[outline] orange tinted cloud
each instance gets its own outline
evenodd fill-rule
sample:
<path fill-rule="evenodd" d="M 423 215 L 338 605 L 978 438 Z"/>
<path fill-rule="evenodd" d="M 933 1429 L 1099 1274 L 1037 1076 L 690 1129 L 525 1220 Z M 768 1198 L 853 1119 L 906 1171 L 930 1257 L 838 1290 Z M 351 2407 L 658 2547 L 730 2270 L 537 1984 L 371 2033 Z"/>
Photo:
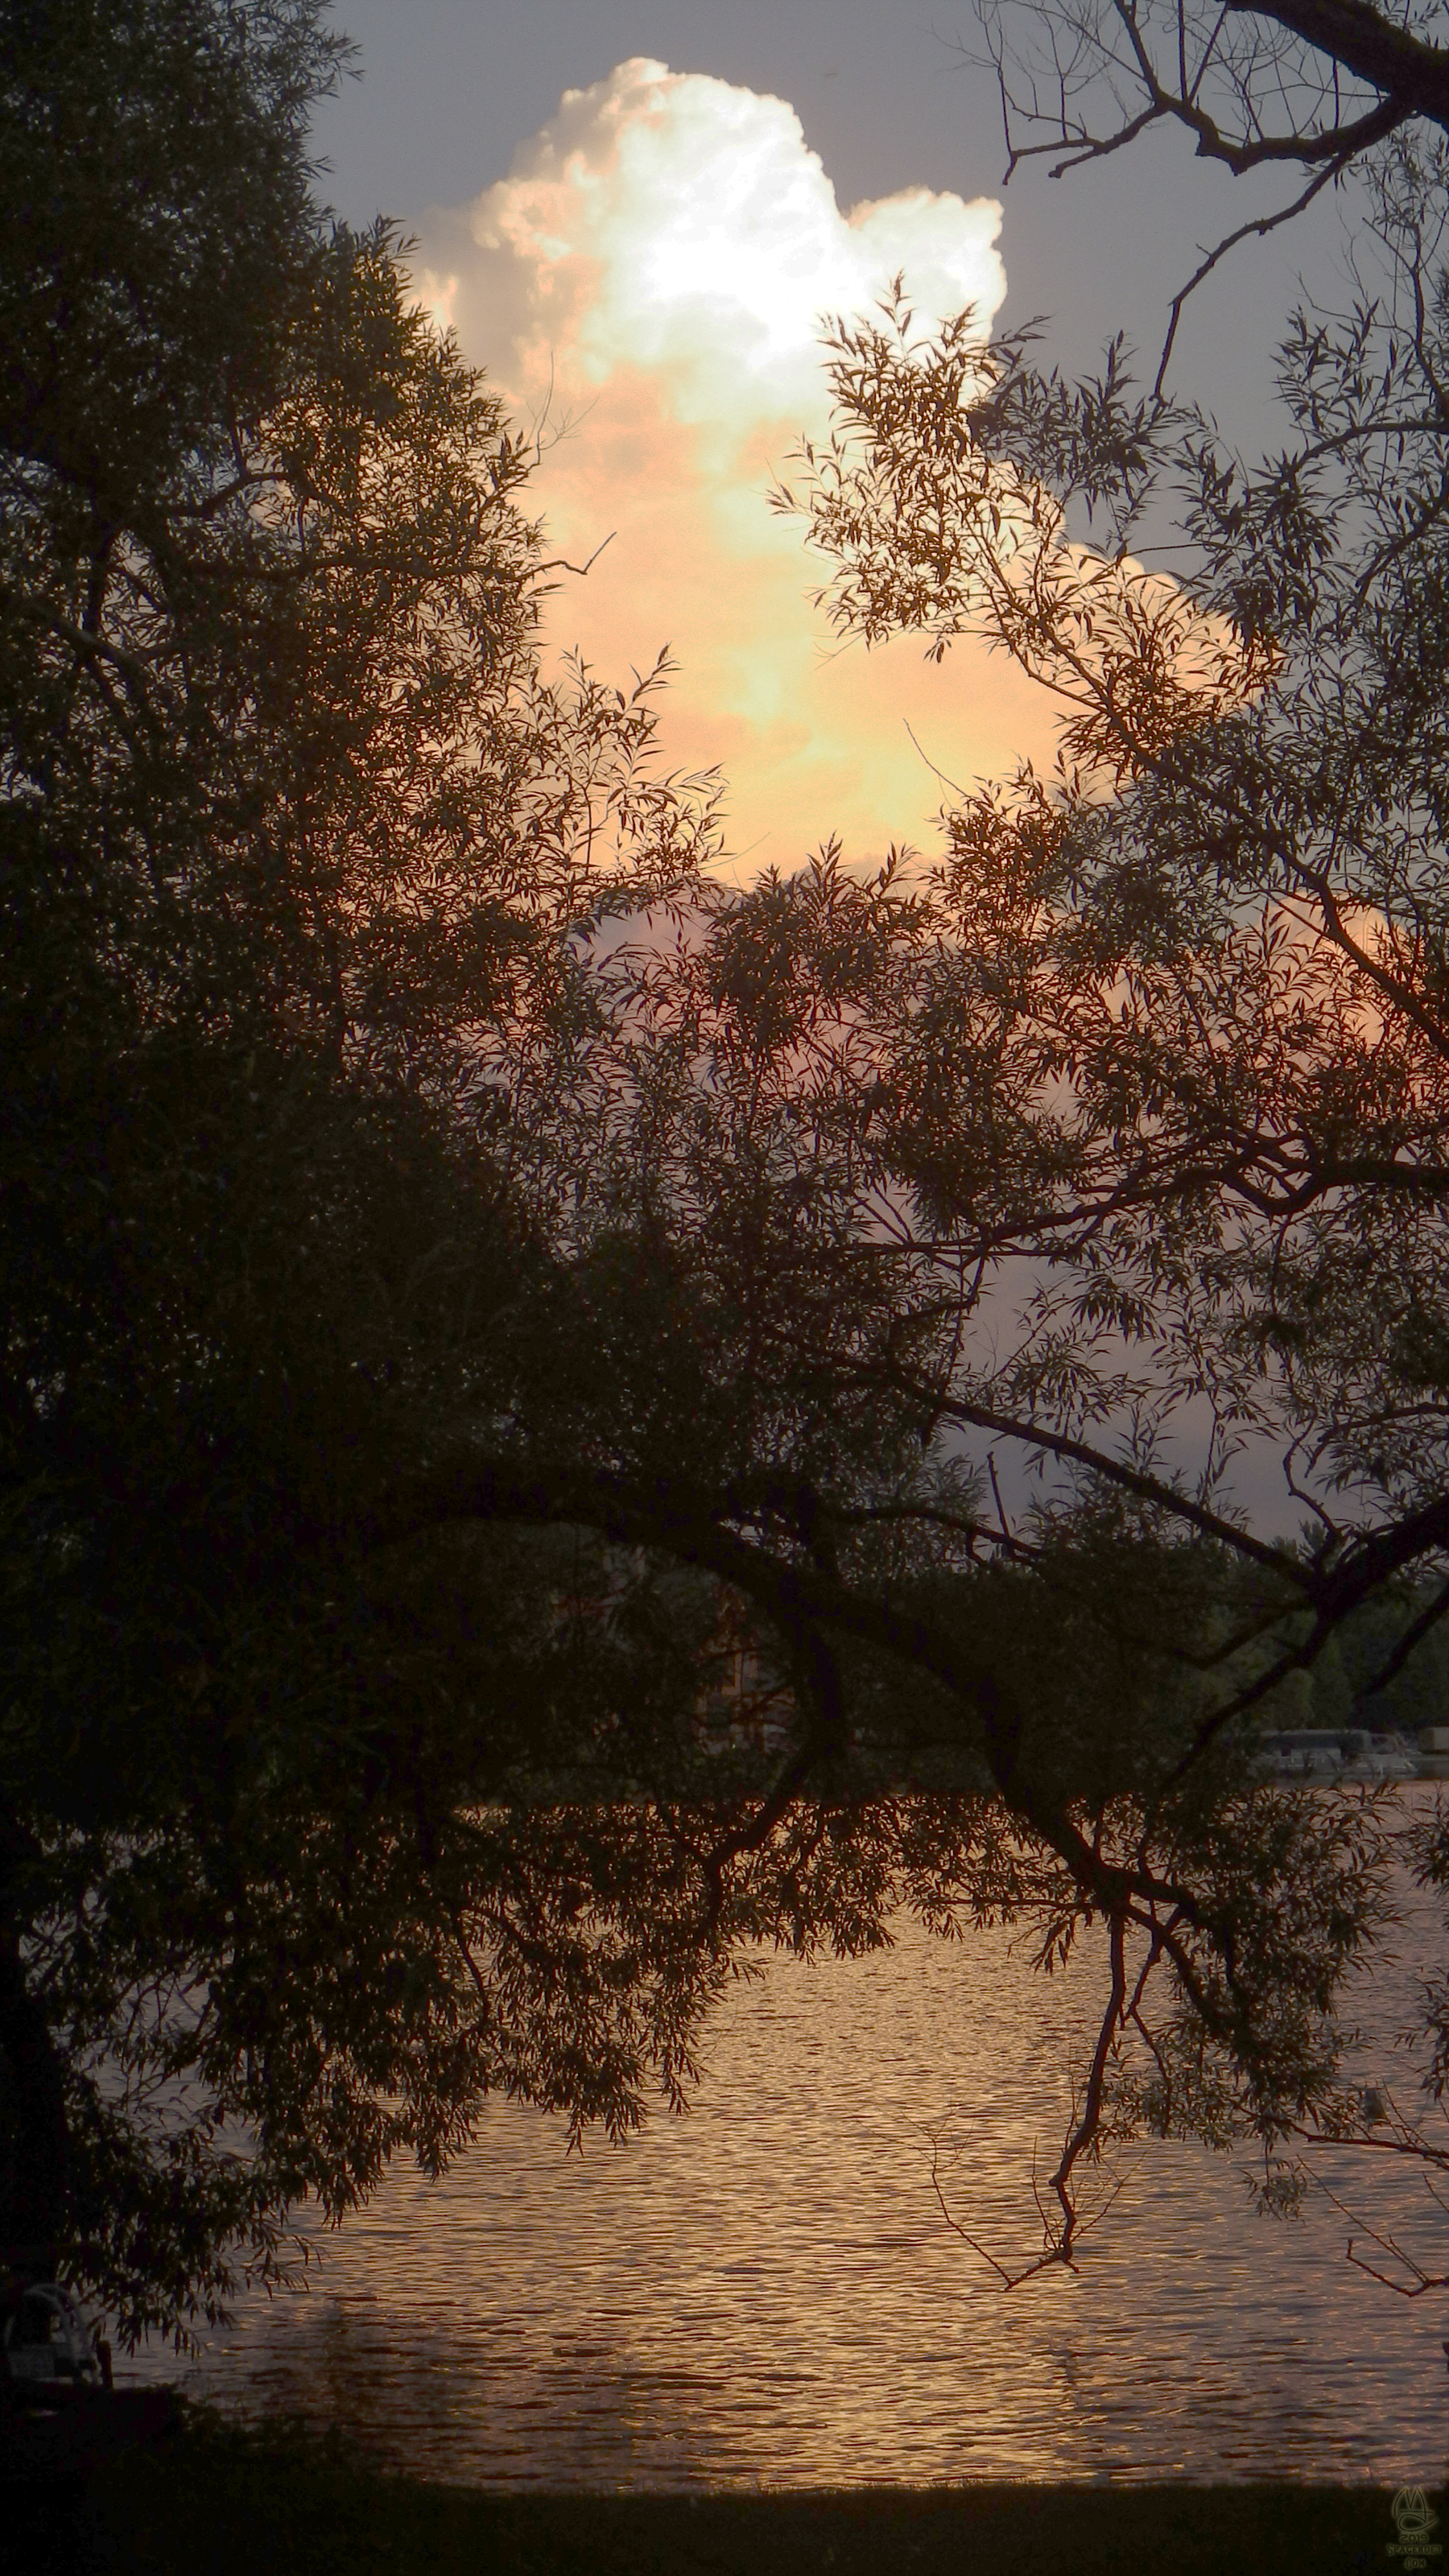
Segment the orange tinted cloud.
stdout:
<path fill-rule="evenodd" d="M 1004 297 L 997 204 L 916 190 L 844 212 L 787 103 L 636 59 L 587 91 L 568 92 L 550 125 L 517 153 L 512 174 L 463 208 L 433 211 L 421 226 L 416 290 L 526 420 L 545 416 L 544 453 L 532 491 L 554 551 L 579 565 L 610 539 L 585 579 L 568 579 L 551 609 L 551 641 L 580 647 L 604 677 L 624 678 L 668 643 L 680 668 L 666 700 L 661 739 L 671 767 L 726 771 L 730 848 L 744 875 L 771 861 L 789 869 L 832 832 L 853 858 L 880 854 L 892 839 L 926 840 L 944 790 L 927 759 L 964 783 L 1049 749 L 1052 718 L 1041 696 L 1005 662 L 964 643 L 940 666 L 925 664 L 917 639 L 840 653 L 810 595 L 815 579 L 798 524 L 771 516 L 764 494 L 800 431 L 819 436 L 827 424 L 820 317 L 870 309 L 900 269 L 923 323 L 974 307 L 985 329 Z"/>

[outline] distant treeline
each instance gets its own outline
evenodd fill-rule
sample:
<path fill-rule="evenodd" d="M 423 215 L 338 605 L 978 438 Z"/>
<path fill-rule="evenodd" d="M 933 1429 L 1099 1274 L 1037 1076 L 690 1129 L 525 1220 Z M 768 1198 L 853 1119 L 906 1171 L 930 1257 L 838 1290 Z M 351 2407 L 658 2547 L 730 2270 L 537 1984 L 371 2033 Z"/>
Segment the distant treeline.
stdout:
<path fill-rule="evenodd" d="M 1311 1674 L 1300 1676 L 1306 1703 L 1300 1723 L 1324 1726 L 1355 1725 L 1413 1736 L 1424 1726 L 1449 1722 L 1449 1619 L 1441 1620 L 1416 1641 L 1400 1669 L 1382 1680 L 1404 1638 L 1435 1596 L 1427 1590 L 1399 1598 L 1381 1597 L 1357 1612 L 1326 1645 Z"/>

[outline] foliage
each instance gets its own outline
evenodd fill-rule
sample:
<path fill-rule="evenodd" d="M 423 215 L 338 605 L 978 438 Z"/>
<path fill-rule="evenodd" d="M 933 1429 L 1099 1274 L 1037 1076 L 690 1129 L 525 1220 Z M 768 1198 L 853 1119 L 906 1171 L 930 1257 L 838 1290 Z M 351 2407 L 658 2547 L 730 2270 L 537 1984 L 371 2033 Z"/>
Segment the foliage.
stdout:
<path fill-rule="evenodd" d="M 936 1240 L 966 1265 L 1010 1252 L 1043 1261 L 1016 1350 L 956 1411 L 996 1428 L 1036 1410 L 1067 1456 L 1093 1424 L 1131 1416 L 1144 1459 L 1188 1403 L 1206 1419 L 1209 1486 L 1232 1447 L 1273 1440 L 1316 1535 L 1299 1560 L 1274 1550 L 1280 1576 L 1331 1625 L 1388 1574 L 1431 1561 L 1446 1534 L 1440 1370 L 1445 1031 L 1440 1010 L 1444 883 L 1438 832 L 1445 635 L 1433 320 L 1403 338 L 1367 311 L 1337 333 L 1301 320 L 1285 357 L 1285 394 L 1298 441 L 1255 472 L 1222 455 L 1200 418 L 1132 400 L 1118 369 L 1075 391 L 1033 375 L 1019 342 L 968 359 L 961 329 L 919 348 L 900 309 L 836 339 L 840 436 L 802 459 L 813 537 L 839 566 L 826 596 L 842 629 L 872 635 L 904 620 L 926 626 L 934 650 L 978 624 L 1057 690 L 1067 708 L 1060 769 L 966 798 L 945 816 L 949 854 L 932 878 L 935 945 L 882 1082 L 882 1152 L 925 1176 Z M 1129 552 L 1137 513 L 1154 479 L 1187 492 L 1179 580 L 1144 571 Z M 1073 514 L 1108 509 L 1113 546 L 1100 554 L 1072 534 Z M 1385 203 L 1385 240 L 1403 251 L 1394 206 Z M 920 1080 L 924 1021 L 934 1095 Z M 1192 1522 L 1188 1495 L 1164 1507 Z"/>
<path fill-rule="evenodd" d="M 1195 1722 L 1197 1751 L 1301 1671 L 1352 1670 L 1364 1715 L 1428 1677 L 1427 1641 L 1449 1605 L 1443 1397 L 1445 1024 L 1443 395 L 1442 146 L 1404 130 L 1363 165 L 1370 220 L 1354 249 L 1363 295 L 1347 312 L 1295 315 L 1280 363 L 1288 444 L 1256 467 L 1229 453 L 1200 413 L 1133 389 L 1119 343 L 1096 382 L 1072 387 L 1035 365 L 1033 331 L 985 347 L 969 318 L 921 339 L 901 292 L 876 322 L 837 323 L 830 345 L 838 429 L 827 447 L 803 447 L 778 505 L 802 511 L 831 571 L 821 596 L 841 634 L 870 641 L 913 628 L 938 659 L 960 633 L 981 633 L 1057 694 L 1064 711 L 1059 765 L 962 798 L 943 814 L 947 856 L 929 875 L 931 930 L 894 1045 L 880 1050 L 874 1138 L 924 1233 L 973 1280 L 979 1320 L 951 1384 L 920 1388 L 936 1414 L 1084 1475 L 1047 1507 L 1070 1564 L 1109 1484 L 1164 1530 L 1194 1531 L 1248 1584 L 1218 1641 L 1185 1659 L 1225 1680 Z M 1023 23 L 1048 43 L 1080 37 L 1060 119 L 1071 130 L 1089 75 L 1110 86 L 1109 39 L 1147 21 L 1047 11 Z M 1274 1451 L 1303 1523 L 1294 1544 L 1269 1544 L 1230 1503 L 1231 1468 L 1258 1486 Z M 1201 43 L 1239 48 L 1266 80 L 1276 57 L 1260 31 L 1203 21 Z M 1180 532 L 1170 574 L 1143 565 L 1171 500 Z M 1406 91 L 1379 134 L 1438 109 Z M 1415 1845 L 1420 1877 L 1441 1876 L 1437 1827 Z M 1128 2073 L 1120 2097 L 1140 2119 L 1155 2097 Z M 1028 1265 L 1003 1315 L 1003 1257 Z M 1195 1484 L 1170 1469 L 1173 1452 L 1200 1460 Z M 1254 1623 L 1272 1650 L 1242 1667 Z M 1345 125 L 1350 154 L 1375 137 Z M 1305 124 L 1303 160 L 1325 160 Z"/>
<path fill-rule="evenodd" d="M 447 1546 L 392 1587 L 359 1552 L 357 1508 L 465 1412 L 506 1404 L 497 1354 L 538 1267 L 505 1092 L 480 1078 L 479 1028 L 551 1065 L 578 1015 L 575 926 L 623 883 L 648 895 L 693 869 L 709 808 L 649 774 L 650 696 L 542 680 L 532 646 L 543 549 L 517 504 L 524 462 L 491 397 L 413 311 L 391 239 L 328 231 L 309 196 L 304 114 L 338 59 L 310 6 L 228 13 L 178 0 L 130 7 L 11 18 L 5 64 L 6 152 L 26 176 L 2 287 L 12 314 L 3 471 L 5 1303 L 3 1997 L 11 2243 L 70 2243 L 73 2267 L 134 2333 L 216 2305 L 235 2241 L 265 2268 L 279 2257 L 279 2211 L 308 2188 L 340 2210 L 403 2140 L 436 2162 L 489 2082 L 624 2122 L 652 2051 L 675 2082 L 680 2000 L 652 1971 L 660 1915 L 624 1888 L 597 1956 L 561 1930 L 562 1964 L 505 1958 L 485 2028 L 472 2028 L 458 1861 L 420 1878 L 431 1804 L 493 1796 L 575 1726 L 588 1660 L 564 1657 L 553 1621 L 556 1547 L 473 1551 L 467 1604 Z M 563 1903 L 538 1851 L 496 1830 L 465 1884 L 500 1920 Z"/>
<path fill-rule="evenodd" d="M 1010 1916 L 1052 1961 L 1100 1934 L 1109 1977 L 1099 2044 L 1058 2171 L 1045 2259 L 1072 2259 L 1077 2167 L 1141 2127 L 1284 2145 L 1356 2130 L 1333 1999 L 1386 1918 L 1389 1852 L 1376 1807 L 1321 1810 L 1256 1779 L 1252 1728 L 1396 1585 L 1414 1593 L 1406 1659 L 1443 1605 L 1439 691 L 1436 307 L 1384 355 L 1374 314 L 1294 343 L 1295 453 L 1248 475 L 1193 416 L 1135 398 L 1120 360 L 1076 390 L 960 327 L 918 347 L 905 305 L 835 341 L 840 435 L 797 482 L 848 631 L 985 629 L 1064 695 L 1065 764 L 954 808 L 934 875 L 900 854 L 865 881 L 835 852 L 735 896 L 714 881 L 711 787 L 653 769 L 651 698 L 540 670 L 535 608 L 551 567 L 521 505 L 526 459 L 488 392 L 410 306 L 397 243 L 328 228 L 310 199 L 301 120 L 337 62 L 312 9 L 133 0 L 126 11 L 37 15 L 6 57 L 5 114 L 35 172 L 0 293 L 43 285 L 11 379 L 3 447 L 6 1323 L 0 1977 L 8 2238 L 58 2250 L 131 2335 L 215 2312 L 242 2268 L 275 2278 L 300 2197 L 341 2216 L 402 2151 L 441 2171 L 496 2088 L 619 2132 L 692 2081 L 700 2016 L 759 1941 L 868 1951 L 904 1904 L 944 1934 Z M 745 1630 L 794 1710 L 784 1749 L 710 1749 L 698 1716 L 722 1633 Z M 1223 1485 L 1234 1457 L 1273 1441 L 1313 1527 L 1291 1543 L 1255 1534 Z M 1127 551 L 1145 499 L 1185 484 L 1183 564 L 1148 577 Z M 1006 1514 L 988 1445 L 1042 1467 L 1037 1508 Z M 84 328 L 57 242 L 88 222 Z M 96 106 L 111 150 L 73 169 L 69 138 Z M 1172 1473 L 1171 1439 L 1198 1431 L 1201 1475 Z M 103 221 L 104 189 L 168 220 Z M 1384 240 L 1416 271 L 1387 188 Z"/>

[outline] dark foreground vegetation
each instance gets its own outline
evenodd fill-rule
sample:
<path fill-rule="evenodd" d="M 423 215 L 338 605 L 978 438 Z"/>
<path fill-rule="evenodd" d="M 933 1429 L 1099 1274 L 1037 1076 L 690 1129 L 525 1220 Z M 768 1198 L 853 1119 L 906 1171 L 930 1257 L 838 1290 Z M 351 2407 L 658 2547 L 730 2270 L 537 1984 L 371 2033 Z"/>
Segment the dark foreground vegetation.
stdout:
<path fill-rule="evenodd" d="M 120 2461 L 85 2491 L 26 2491 L 17 2522 L 36 2564 L 83 2566 L 101 2576 L 183 2569 L 196 2576 L 365 2576 L 374 2569 L 396 2576 L 482 2576 L 665 2576 L 699 2570 L 715 2576 L 869 2576 L 901 2569 L 919 2576 L 988 2576 L 1028 2568 L 1034 2576 L 1092 2576 L 1092 2571 L 1173 2569 L 1177 2576 L 1224 2576 L 1224 2571 L 1311 2571 L 1318 2576 L 1404 2564 L 1386 2553 L 1397 2537 L 1388 2488 L 1270 2484 L 1197 2488 L 974 2484 L 952 2488 L 851 2490 L 768 2495 L 560 2496 L 482 2493 L 388 2475 L 363 2467 L 341 2447 L 290 2434 L 194 2423 L 172 2455 Z"/>

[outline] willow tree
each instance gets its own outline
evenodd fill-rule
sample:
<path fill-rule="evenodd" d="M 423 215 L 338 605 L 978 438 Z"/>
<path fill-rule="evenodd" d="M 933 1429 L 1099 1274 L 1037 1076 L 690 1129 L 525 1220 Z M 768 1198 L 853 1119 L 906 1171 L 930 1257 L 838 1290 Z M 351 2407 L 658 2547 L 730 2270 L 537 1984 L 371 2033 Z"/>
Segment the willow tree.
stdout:
<path fill-rule="evenodd" d="M 902 296 L 874 322 L 838 324 L 830 348 L 838 425 L 828 445 L 803 448 L 780 506 L 802 510 L 830 569 L 821 596 L 841 633 L 867 642 L 914 630 L 938 658 L 964 633 L 985 637 L 1056 694 L 1063 714 L 1059 764 L 954 802 L 942 816 L 947 851 L 921 895 L 933 937 L 877 1050 L 869 1148 L 923 1247 L 969 1282 L 951 1376 L 915 1379 L 931 1416 L 1070 1472 L 1042 1516 L 1064 1580 L 1080 1535 L 1085 1569 L 1108 1496 L 1215 1557 L 1225 1584 L 1218 1637 L 1185 1648 L 1198 1675 L 1270 1631 L 1273 1602 L 1295 1605 L 1271 1652 L 1195 1722 L 1184 1766 L 1328 1649 L 1341 1623 L 1397 1585 L 1402 1609 L 1368 1691 L 1388 1686 L 1449 1609 L 1445 1263 L 1446 679 L 1444 171 L 1432 47 L 1405 32 L 1378 109 L 1352 115 L 1325 76 L 1317 111 L 1272 134 L 1247 82 L 1282 70 L 1278 22 L 1356 72 L 1361 12 L 1238 12 L 1197 26 L 1174 80 L 1150 69 L 1146 13 L 1048 11 L 991 16 L 1002 64 L 1036 41 L 1071 53 L 1059 97 L 1008 91 L 1064 143 L 1094 155 L 1171 113 L 1224 153 L 1224 98 L 1242 121 L 1240 166 L 1297 156 L 1310 171 L 1357 159 L 1367 212 L 1354 241 L 1361 301 L 1294 315 L 1279 360 L 1287 445 L 1257 465 L 1226 452 L 1210 421 L 1163 392 L 1136 393 L 1118 345 L 1098 381 L 1071 387 L 1037 363 L 1035 332 L 986 348 L 969 321 L 919 336 Z M 1300 1530 L 1291 1545 L 1265 1540 L 1232 1488 L 1275 1456 Z M 1432 2098 L 1446 2079 L 1444 1999 L 1431 2000 L 1422 2072 Z M 1118 1977 L 1103 2028 L 1131 2042 L 1132 1989 Z M 1414 1842 L 1421 1875 L 1444 1878 L 1442 1827 Z M 1125 47 L 1146 102 L 1135 119 L 1113 72 Z M 1413 2107 L 1378 2146 L 1427 2146 Z M 1002 1259 L 1028 1263 L 1026 1295 L 1004 1298 Z M 1092 104 L 1116 98 L 1120 124 L 1093 125 Z"/>
<path fill-rule="evenodd" d="M 0 2036 L 7 2243 L 64 2265 L 134 2333 L 214 2311 L 240 2270 L 285 2266 L 287 2212 L 309 2193 L 339 2216 L 405 2151 L 442 2170 L 497 2089 L 619 2131 L 690 2084 L 699 2019 L 756 1942 L 873 1948 L 903 1903 L 939 1929 L 1005 1916 L 1036 1926 L 1045 1957 L 1102 1931 L 1109 1993 L 1086 2102 L 1062 2153 L 1051 2254 L 1072 2255 L 1080 2164 L 1132 2123 L 1284 2142 L 1353 2127 L 1332 2003 L 1383 1909 L 1375 1823 L 1254 1786 L 1250 1716 L 1315 1660 L 1332 1621 L 1436 1544 L 1387 1447 L 1380 1522 L 1305 1552 L 1255 1540 L 1212 1486 L 1186 1491 L 1153 1461 L 1174 1398 L 1210 1396 L 1223 1423 L 1297 1424 L 1329 1382 L 1370 1403 L 1352 1332 L 1322 1325 L 1313 1227 L 1427 1206 L 1429 1092 L 1377 1196 L 1352 1160 L 1304 1204 L 1265 1328 L 1254 1165 L 1208 1157 L 1185 1192 L 1172 1135 L 1214 1089 L 1241 912 L 1228 859 L 1143 868 L 1148 818 L 1190 811 L 1189 763 L 1282 769 L 1268 715 L 1293 685 L 1283 615 L 1229 599 L 1233 496 L 1202 450 L 1199 605 L 1063 550 L 1055 489 L 1125 513 L 1161 442 L 1204 433 L 1033 377 L 1025 356 L 860 336 L 840 351 L 847 446 L 820 467 L 818 532 L 846 568 L 846 614 L 930 622 L 937 644 L 981 609 L 1079 694 L 1082 780 L 969 807 L 935 885 L 817 865 L 734 898 L 713 881 L 710 789 L 652 767 L 651 698 L 541 672 L 536 602 L 555 568 L 522 507 L 524 458 L 489 392 L 412 309 L 394 241 L 334 230 L 313 202 L 304 115 L 339 60 L 308 0 L 225 12 L 205 0 L 135 0 L 11 19 L 0 90 L 20 221 L 7 234 L 0 646 L 5 677 L 4 1701 L 0 1724 Z M 1377 1047 L 1349 958 L 1337 987 L 1316 969 L 1261 1130 L 1263 1163 L 1338 1136 L 1326 1061 L 1335 1030 Z M 697 1722 L 726 1602 L 794 1710 L 783 1751 L 709 1751 Z M 1067 1461 L 1084 1481 L 1028 1525 L 1007 1522 L 956 1441 L 971 1426 Z M 1301 518 L 1273 496 L 1249 501 L 1237 561 L 1325 619 L 1333 584 L 1293 577 Z M 1023 1262 L 1049 1262 L 1040 1304 L 1003 1365 L 977 1332 Z M 1278 995 L 1287 949 L 1268 928 L 1262 994 Z M 1045 625 L 1013 625 L 1031 566 Z M 1420 580 L 1431 535 L 1383 574 Z"/>
<path fill-rule="evenodd" d="M 4 1691 L 0 1735 L 0 2145 L 6 2245 L 30 2261 L 64 2260 L 133 2333 L 216 2305 L 235 2257 L 274 2264 L 284 2210 L 308 2189 L 344 2207 L 403 2143 L 436 2164 L 490 2083 L 621 2122 L 656 2058 L 672 2083 L 689 1969 L 650 1977 L 660 1936 L 643 1889 L 618 1891 L 600 1962 L 569 1938 L 567 1893 L 502 1832 L 441 1852 L 435 1817 L 577 1750 L 590 1664 L 557 1631 L 562 1574 L 537 1544 L 383 1576 L 357 1531 L 378 1493 L 465 1419 L 507 1416 L 508 1344 L 544 1253 L 515 1168 L 522 1157 L 478 1033 L 514 1037 L 512 1065 L 567 1064 L 585 1007 L 572 934 L 623 885 L 646 896 L 689 876 L 709 838 L 707 799 L 677 796 L 649 773 L 650 697 L 541 679 L 534 630 L 548 564 L 518 501 L 524 461 L 494 398 L 416 314 L 392 238 L 331 227 L 312 196 L 305 119 L 341 59 L 310 0 L 229 12 L 201 0 L 131 0 L 129 5 L 8 13 L 0 54 L 0 111 L 17 206 L 0 273 L 5 355 L 0 399 L 4 1154 Z M 459 1909 L 463 1887 L 560 1917 L 553 1951 L 517 1941 L 479 2009 Z"/>

